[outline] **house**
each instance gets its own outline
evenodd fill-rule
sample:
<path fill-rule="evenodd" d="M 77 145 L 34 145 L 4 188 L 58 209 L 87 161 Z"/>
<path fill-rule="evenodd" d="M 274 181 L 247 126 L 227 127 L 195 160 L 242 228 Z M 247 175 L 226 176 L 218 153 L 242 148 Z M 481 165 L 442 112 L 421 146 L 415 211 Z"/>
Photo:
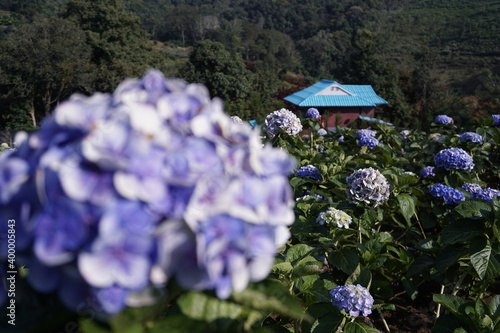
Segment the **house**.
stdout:
<path fill-rule="evenodd" d="M 375 109 L 377 105 L 389 104 L 386 100 L 378 96 L 370 85 L 353 85 L 341 84 L 335 81 L 326 80 L 322 80 L 309 87 L 301 90 L 284 98 L 284 100 L 295 105 L 304 113 L 308 109 L 313 107 L 319 110 L 322 117 L 323 127 L 333 130 L 336 126 L 345 127 L 358 119 L 374 119 Z"/>

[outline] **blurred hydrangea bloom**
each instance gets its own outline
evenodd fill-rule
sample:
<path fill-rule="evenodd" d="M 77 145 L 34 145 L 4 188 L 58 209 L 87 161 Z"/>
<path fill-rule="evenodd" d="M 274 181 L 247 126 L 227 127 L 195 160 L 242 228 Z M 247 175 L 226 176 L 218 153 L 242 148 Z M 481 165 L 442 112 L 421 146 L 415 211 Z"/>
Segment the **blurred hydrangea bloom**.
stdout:
<path fill-rule="evenodd" d="M 495 122 L 491 125 L 493 126 L 500 126 L 500 114 L 495 114 L 491 116 L 494 121 Z"/>
<path fill-rule="evenodd" d="M 376 133 L 375 131 L 368 129 L 361 129 L 356 132 L 356 138 L 359 139 L 366 137 L 375 137 Z"/>
<path fill-rule="evenodd" d="M 427 166 L 423 168 L 422 168 L 420 172 L 420 176 L 423 176 L 421 177 L 426 178 L 430 176 L 435 176 L 434 169 L 434 167 L 432 166 Z"/>
<path fill-rule="evenodd" d="M 265 122 L 266 129 L 269 136 L 273 137 L 278 133 L 279 129 L 284 131 L 290 135 L 297 135 L 302 131 L 303 127 L 299 119 L 293 112 L 283 108 L 273 112 L 266 117 Z"/>
<path fill-rule="evenodd" d="M 434 123 L 439 124 L 447 125 L 452 124 L 453 124 L 453 119 L 450 117 L 446 115 L 439 115 L 435 118 Z"/>
<path fill-rule="evenodd" d="M 480 185 L 472 183 L 466 183 L 462 185 L 462 189 L 463 189 L 471 194 L 476 192 L 482 189 Z"/>
<path fill-rule="evenodd" d="M 302 177 L 309 177 L 316 180 L 321 181 L 322 177 L 320 171 L 315 166 L 311 165 L 301 167 L 296 171 L 295 176 Z"/>
<path fill-rule="evenodd" d="M 493 198 L 493 197 L 500 196 L 500 190 L 493 189 L 489 188 L 484 188 L 486 189 L 480 189 L 473 192 L 471 194 L 470 198 L 473 199 L 480 199 L 492 202 Z"/>
<path fill-rule="evenodd" d="M 404 137 L 402 138 L 407 139 L 411 132 L 410 130 L 403 130 L 399 133 Z"/>
<path fill-rule="evenodd" d="M 348 186 L 347 190 L 346 190 L 348 198 L 351 203 L 365 203 L 375 207 L 383 203 L 389 198 L 390 192 L 390 187 L 387 180 L 379 171 L 370 167 L 357 170 L 349 176 L 346 179 Z"/>
<path fill-rule="evenodd" d="M 374 301 L 374 299 L 366 288 L 358 284 L 356 285 L 351 285 L 339 286 L 330 290 L 329 293 L 332 300 L 332 304 L 337 307 L 340 311 L 344 310 L 349 316 L 356 317 L 360 315 L 367 316 L 371 314 Z"/>
<path fill-rule="evenodd" d="M 368 136 L 363 136 L 365 137 L 361 137 L 358 141 L 358 146 L 367 146 L 371 149 L 372 149 L 377 146 L 378 146 L 379 142 L 376 138 Z"/>
<path fill-rule="evenodd" d="M 345 139 L 343 135 L 341 136 L 336 140 L 341 143 L 345 142 Z"/>
<path fill-rule="evenodd" d="M 106 312 L 118 313 L 124 306 L 138 304 L 140 292 L 150 288 L 164 287 L 174 277 L 183 288 L 194 290 L 214 289 L 218 297 L 226 298 L 234 291 L 242 291 L 249 282 L 264 279 L 273 265 L 276 249 L 286 243 L 289 236 L 288 226 L 294 221 L 292 192 L 287 177 L 295 166 L 294 161 L 283 151 L 261 143 L 259 132 L 246 123 L 238 125 L 225 114 L 221 100 L 212 99 L 204 86 L 173 79 L 167 80 L 160 71 L 149 70 L 142 79 L 127 79 L 119 85 L 113 94 L 95 94 L 89 97 L 75 95 L 58 106 L 36 133 L 16 137 L 18 150 L 0 154 L 0 219 L 16 219 L 16 250 L 29 268 L 28 281 L 40 292 L 58 292 L 64 304 L 73 309 L 88 298 L 95 299 Z M 0 235 L 6 235 L 5 225 L 0 223 Z"/>
<path fill-rule="evenodd" d="M 478 134 L 474 132 L 464 132 L 466 133 L 462 133 L 459 137 L 459 140 L 464 143 L 467 142 L 478 143 L 482 143 L 483 140 L 481 135 Z"/>
<path fill-rule="evenodd" d="M 243 124 L 243 120 L 240 117 L 236 116 L 231 116 L 230 118 L 234 123 L 239 124 Z"/>
<path fill-rule="evenodd" d="M 472 157 L 466 152 L 460 148 L 451 148 L 449 149 L 444 149 L 440 151 L 435 155 L 434 159 L 437 166 L 443 167 L 447 170 L 454 169 L 469 171 L 473 170 L 474 164 Z"/>
<path fill-rule="evenodd" d="M 325 129 L 321 128 L 317 130 L 318 135 L 325 136 L 323 135 L 327 135 L 327 131 Z"/>
<path fill-rule="evenodd" d="M 320 115 L 319 111 L 315 108 L 309 108 L 306 112 L 306 117 L 310 118 L 317 119 L 321 116 Z"/>
<path fill-rule="evenodd" d="M 439 197 L 443 198 L 446 204 L 452 204 L 456 205 L 465 200 L 465 196 L 463 192 L 457 189 L 452 188 L 443 184 L 440 183 L 429 186 L 429 193 L 435 197 Z"/>
<path fill-rule="evenodd" d="M 348 214 L 341 210 L 337 209 L 331 206 L 328 210 L 319 214 L 316 220 L 317 223 L 321 225 L 328 224 L 336 224 L 339 228 L 343 228 L 348 229 L 350 224 L 352 223 L 352 218 Z"/>

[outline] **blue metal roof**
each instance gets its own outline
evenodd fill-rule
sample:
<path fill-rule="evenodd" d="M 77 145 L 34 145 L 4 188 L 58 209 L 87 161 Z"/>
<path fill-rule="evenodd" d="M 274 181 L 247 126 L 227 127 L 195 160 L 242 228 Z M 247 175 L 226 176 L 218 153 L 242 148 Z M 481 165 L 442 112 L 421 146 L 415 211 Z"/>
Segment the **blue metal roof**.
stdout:
<path fill-rule="evenodd" d="M 380 119 L 370 117 L 362 116 L 358 116 L 359 119 L 371 122 L 374 122 L 384 124 L 389 126 L 393 126 L 393 124 Z"/>
<path fill-rule="evenodd" d="M 335 81 L 326 80 L 322 80 L 307 88 L 301 90 L 284 98 L 287 101 L 301 107 L 347 107 L 370 106 L 375 106 L 379 104 L 388 104 L 388 102 L 382 98 L 378 96 L 370 85 L 343 85 Z M 340 95 L 325 94 L 319 95 L 317 94 L 334 85 L 339 87 L 347 93 Z"/>

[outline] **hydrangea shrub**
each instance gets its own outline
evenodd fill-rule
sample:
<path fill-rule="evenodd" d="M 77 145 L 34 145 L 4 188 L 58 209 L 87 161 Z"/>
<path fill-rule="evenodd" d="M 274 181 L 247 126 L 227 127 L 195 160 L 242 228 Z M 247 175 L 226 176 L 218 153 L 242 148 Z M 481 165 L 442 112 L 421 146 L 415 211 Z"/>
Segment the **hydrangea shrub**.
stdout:
<path fill-rule="evenodd" d="M 349 201 L 355 204 L 364 203 L 374 207 L 382 204 L 389 198 L 390 192 L 390 186 L 387 180 L 379 171 L 370 167 L 360 169 L 354 172 L 349 176 L 346 179 L 348 186 L 346 190 Z"/>

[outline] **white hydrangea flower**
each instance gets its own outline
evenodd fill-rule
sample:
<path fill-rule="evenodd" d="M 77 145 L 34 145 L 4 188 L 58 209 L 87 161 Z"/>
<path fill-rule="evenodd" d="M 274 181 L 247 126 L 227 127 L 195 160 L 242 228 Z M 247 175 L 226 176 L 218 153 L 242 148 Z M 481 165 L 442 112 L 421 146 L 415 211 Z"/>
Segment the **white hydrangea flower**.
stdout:
<path fill-rule="evenodd" d="M 327 211 L 320 213 L 315 221 L 321 225 L 328 224 L 336 224 L 339 228 L 343 228 L 348 229 L 350 224 L 352 223 L 352 218 L 348 214 L 341 210 L 337 209 L 331 206 Z"/>

